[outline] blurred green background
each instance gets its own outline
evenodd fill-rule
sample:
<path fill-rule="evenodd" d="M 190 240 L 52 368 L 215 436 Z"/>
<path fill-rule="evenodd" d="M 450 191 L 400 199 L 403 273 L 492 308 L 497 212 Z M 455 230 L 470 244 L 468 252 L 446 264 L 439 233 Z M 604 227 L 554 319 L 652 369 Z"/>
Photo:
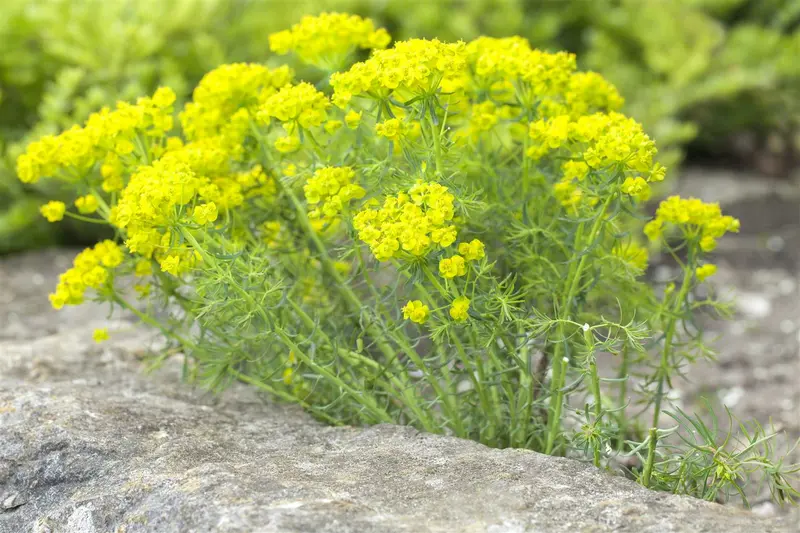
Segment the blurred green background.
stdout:
<path fill-rule="evenodd" d="M 626 112 L 641 121 L 659 144 L 662 162 L 675 170 L 685 160 L 756 166 L 762 173 L 787 174 L 800 152 L 800 0 L 56 0 L 1 0 L 0 5 L 0 254 L 55 243 L 86 241 L 94 237 L 85 227 L 47 224 L 38 214 L 38 205 L 60 193 L 50 183 L 24 187 L 14 176 L 14 160 L 27 143 L 41 135 L 63 130 L 104 105 L 146 94 L 160 85 L 169 85 L 185 100 L 203 74 L 221 63 L 235 61 L 269 62 L 268 34 L 286 28 L 304 15 L 328 10 L 345 11 L 372 17 L 396 38 L 435 37 L 445 40 L 470 39 L 480 35 L 522 35 L 542 49 L 575 51 L 582 68 L 598 71 L 615 83 L 626 99 Z"/>

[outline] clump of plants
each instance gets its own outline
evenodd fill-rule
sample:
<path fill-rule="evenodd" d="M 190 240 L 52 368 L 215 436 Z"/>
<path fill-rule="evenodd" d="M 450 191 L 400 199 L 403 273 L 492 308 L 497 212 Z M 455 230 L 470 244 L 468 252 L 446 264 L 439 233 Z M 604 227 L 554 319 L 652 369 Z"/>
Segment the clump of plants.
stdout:
<path fill-rule="evenodd" d="M 291 68 L 239 63 L 209 71 L 175 119 L 175 93 L 168 88 L 90 116 L 85 124 L 32 143 L 16 163 L 21 180 L 57 179 L 74 192 L 74 204 L 51 201 L 41 211 L 53 223 L 67 217 L 109 226 L 116 236 L 80 253 L 50 296 L 54 308 L 95 300 L 132 313 L 159 331 L 174 345 L 158 359 L 182 353 L 189 378 L 217 391 L 234 380 L 249 383 L 332 424 L 398 423 L 475 440 L 494 447 L 516 447 L 586 458 L 601 467 L 622 468 L 646 486 L 713 499 L 743 491 L 740 483 L 753 473 L 762 475 L 776 502 L 791 501 L 799 494 L 790 483 L 798 469 L 772 455 L 772 433 L 759 427 L 727 438 L 689 414 L 668 410 L 667 394 L 688 362 L 710 356 L 694 318 L 720 304 L 695 292 L 716 270 L 707 255 L 725 233 L 738 231 L 740 222 L 698 199 L 669 197 L 648 222 L 641 206 L 666 170 L 654 161 L 656 146 L 635 121 L 617 112 L 623 101 L 615 88 L 596 73 L 577 71 L 573 54 L 536 51 L 522 38 L 479 38 L 468 43 L 415 39 L 390 44 L 390 35 L 365 18 L 323 13 L 270 37 L 273 51 L 296 56 L 319 71 L 323 81 L 316 85 L 294 79 Z M 675 258 L 681 276 L 658 292 L 643 277 L 648 258 L 645 238 Z M 599 371 L 598 359 L 612 358 L 614 370 Z"/>

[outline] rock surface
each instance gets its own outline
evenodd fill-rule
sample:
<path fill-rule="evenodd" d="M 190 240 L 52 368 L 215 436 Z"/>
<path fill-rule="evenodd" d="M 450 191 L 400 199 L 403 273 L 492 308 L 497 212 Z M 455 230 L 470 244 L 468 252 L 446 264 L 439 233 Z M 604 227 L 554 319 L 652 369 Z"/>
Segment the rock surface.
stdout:
<path fill-rule="evenodd" d="M 490 449 L 470 441 L 422 434 L 402 427 L 332 428 L 319 425 L 297 409 L 267 404 L 248 388 L 235 386 L 217 399 L 180 384 L 180 369 L 170 365 L 149 376 L 142 375 L 136 353 L 154 342 L 138 329 L 117 322 L 112 342 L 92 345 L 91 329 L 108 325 L 103 310 L 89 306 L 55 313 L 47 309 L 45 294 L 70 256 L 64 251 L 14 257 L 0 262 L 0 465 L 0 533 L 271 532 L 509 532 L 794 532 L 794 520 L 787 516 L 764 518 L 742 510 L 651 491 L 578 462 L 523 451 Z"/>

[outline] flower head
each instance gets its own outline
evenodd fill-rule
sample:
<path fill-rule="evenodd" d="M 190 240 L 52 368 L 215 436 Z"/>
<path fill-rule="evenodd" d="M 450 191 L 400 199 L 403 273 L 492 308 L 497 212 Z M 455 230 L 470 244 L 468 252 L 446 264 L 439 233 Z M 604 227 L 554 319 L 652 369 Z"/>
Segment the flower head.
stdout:
<path fill-rule="evenodd" d="M 429 317 L 430 311 L 428 306 L 424 304 L 419 300 L 413 300 L 415 301 L 410 301 L 402 308 L 404 319 L 420 324 L 425 323 Z"/>
<path fill-rule="evenodd" d="M 94 342 L 99 343 L 108 340 L 110 336 L 107 328 L 103 328 L 101 329 L 95 329 L 93 332 L 93 338 Z"/>
<path fill-rule="evenodd" d="M 710 277 L 714 275 L 717 271 L 717 266 L 709 263 L 696 268 L 695 272 L 697 279 L 701 282 Z"/>
<path fill-rule="evenodd" d="M 470 306 L 470 301 L 466 296 L 461 296 L 453 301 L 451 305 L 449 313 L 452 318 L 456 321 L 461 322 L 465 321 L 468 317 L 468 313 Z"/>
<path fill-rule="evenodd" d="M 455 254 L 454 256 L 447 258 L 441 260 L 439 264 L 439 272 L 441 276 L 447 279 L 451 279 L 460 276 L 466 275 L 466 266 L 464 257 Z"/>
<path fill-rule="evenodd" d="M 64 203 L 60 201 L 51 201 L 40 207 L 40 213 L 51 223 L 59 221 L 63 219 L 65 213 L 66 207 Z"/>

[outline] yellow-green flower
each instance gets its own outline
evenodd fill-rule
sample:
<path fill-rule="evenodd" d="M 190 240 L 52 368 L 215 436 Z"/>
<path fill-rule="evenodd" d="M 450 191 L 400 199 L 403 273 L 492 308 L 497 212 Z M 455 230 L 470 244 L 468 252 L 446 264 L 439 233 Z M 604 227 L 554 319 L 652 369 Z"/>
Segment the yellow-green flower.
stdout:
<path fill-rule="evenodd" d="M 639 177 L 631 178 L 633 177 L 627 177 L 624 181 L 621 187 L 622 192 L 634 197 L 640 201 L 647 201 L 651 195 L 651 189 L 649 184 L 643 178 Z"/>
<path fill-rule="evenodd" d="M 477 239 L 474 239 L 468 243 L 464 242 L 459 244 L 458 249 L 459 254 L 463 256 L 466 261 L 476 261 L 482 259 L 485 255 L 485 247 L 483 242 Z"/>
<path fill-rule="evenodd" d="M 40 207 L 40 213 L 51 223 L 57 222 L 63 219 L 66 209 L 64 202 L 58 201 L 51 201 Z"/>
<path fill-rule="evenodd" d="M 107 328 L 100 329 L 95 329 L 93 333 L 93 339 L 96 343 L 100 343 L 109 339 L 110 337 L 109 333 Z"/>
<path fill-rule="evenodd" d="M 218 219 L 218 212 L 216 204 L 213 201 L 208 203 L 196 206 L 193 213 L 193 219 L 200 225 L 205 225 Z"/>
<path fill-rule="evenodd" d="M 299 137 L 291 135 L 293 136 L 286 136 L 280 137 L 275 141 L 274 145 L 277 150 L 282 153 L 291 153 L 297 151 L 300 147 L 301 143 Z"/>
<path fill-rule="evenodd" d="M 349 129 L 356 129 L 360 123 L 362 116 L 362 112 L 358 112 L 354 110 L 350 110 L 345 116 L 345 123 Z"/>
<path fill-rule="evenodd" d="M 92 194 L 88 194 L 90 195 L 83 196 L 76 199 L 74 203 L 80 214 L 89 214 L 93 213 L 98 209 L 99 203 L 97 197 Z"/>
<path fill-rule="evenodd" d="M 701 282 L 710 277 L 714 275 L 717 271 L 717 266 L 713 264 L 706 264 L 696 268 L 695 272 L 697 279 Z"/>
<path fill-rule="evenodd" d="M 466 296 L 461 296 L 453 301 L 449 313 L 452 318 L 456 321 L 461 322 L 465 321 L 468 317 L 468 313 L 470 306 L 470 301 Z"/>
<path fill-rule="evenodd" d="M 442 259 L 439 264 L 439 272 L 441 276 L 447 279 L 451 279 L 460 276 L 464 276 L 466 273 L 466 263 L 463 256 L 455 255 L 449 258 Z"/>
<path fill-rule="evenodd" d="M 420 324 L 425 323 L 430 315 L 430 311 L 428 306 L 424 304 L 419 300 L 413 300 L 415 301 L 410 301 L 402 308 L 404 319 Z"/>
<path fill-rule="evenodd" d="M 170 255 L 163 259 L 160 263 L 162 271 L 177 276 L 179 271 L 180 263 L 180 258 L 175 255 Z"/>

